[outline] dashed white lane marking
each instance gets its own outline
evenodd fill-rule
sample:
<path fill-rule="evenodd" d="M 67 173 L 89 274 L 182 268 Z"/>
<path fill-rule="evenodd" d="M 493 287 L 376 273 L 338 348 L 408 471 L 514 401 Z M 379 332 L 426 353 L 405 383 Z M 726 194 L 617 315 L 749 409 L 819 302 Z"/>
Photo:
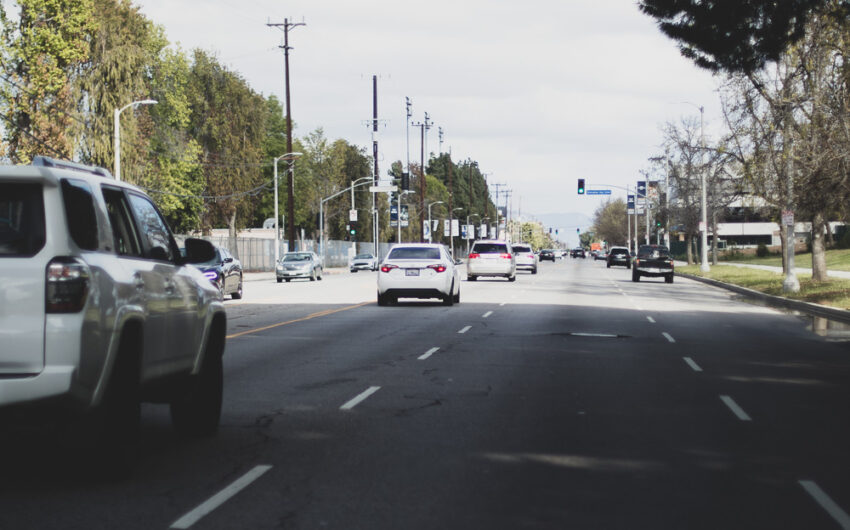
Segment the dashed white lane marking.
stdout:
<path fill-rule="evenodd" d="M 170 528 L 175 529 L 188 529 L 202 518 L 210 513 L 256 480 L 271 468 L 271 465 L 258 465 L 238 479 L 197 507 L 183 516 L 172 524 Z"/>
<path fill-rule="evenodd" d="M 670 334 L 666 332 L 662 332 L 662 334 L 670 343 L 674 343 L 676 342 L 675 340 Z"/>
<path fill-rule="evenodd" d="M 616 338 L 619 336 L 615 334 L 588 333 L 573 332 L 569 334 L 572 336 L 585 337 L 591 337 L 612 338 Z"/>
<path fill-rule="evenodd" d="M 721 395 L 720 398 L 727 406 L 736 416 L 739 420 L 744 421 L 751 421 L 751 417 L 728 395 Z"/>
<path fill-rule="evenodd" d="M 646 316 L 647 320 L 651 323 L 656 323 L 656 321 L 650 316 Z"/>
<path fill-rule="evenodd" d="M 800 480 L 799 483 L 809 495 L 813 497 L 816 502 L 836 520 L 842 529 L 850 529 L 850 516 L 821 489 L 814 481 L 806 480 Z"/>
<path fill-rule="evenodd" d="M 498 305 L 500 306 L 504 306 L 508 303 L 507 302 L 503 302 Z"/>
<path fill-rule="evenodd" d="M 431 356 L 432 355 L 440 349 L 439 347 L 433 347 L 426 352 L 422 355 L 417 358 L 420 360 L 424 360 Z"/>
<path fill-rule="evenodd" d="M 340 407 L 340 410 L 350 410 L 376 392 L 382 387 L 378 386 L 372 386 L 363 392 Z"/>
<path fill-rule="evenodd" d="M 694 361 L 689 357 L 683 357 L 684 361 L 688 364 L 693 371 L 697 372 L 701 372 L 703 371 L 701 367 Z"/>
<path fill-rule="evenodd" d="M 493 311 L 489 311 L 482 315 L 482 318 L 487 318 L 493 314 Z"/>
<path fill-rule="evenodd" d="M 457 332 L 459 333 L 457 334 L 462 334 L 466 333 L 470 328 L 471 330 L 471 326 L 466 326 Z"/>

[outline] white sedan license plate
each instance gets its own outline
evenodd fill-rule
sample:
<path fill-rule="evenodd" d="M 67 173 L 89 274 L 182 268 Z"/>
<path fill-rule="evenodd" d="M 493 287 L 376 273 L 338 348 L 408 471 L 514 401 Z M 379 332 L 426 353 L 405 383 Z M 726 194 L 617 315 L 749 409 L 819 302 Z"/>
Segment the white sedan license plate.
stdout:
<path fill-rule="evenodd" d="M 419 269 L 405 269 L 405 272 L 406 276 L 419 276 Z"/>

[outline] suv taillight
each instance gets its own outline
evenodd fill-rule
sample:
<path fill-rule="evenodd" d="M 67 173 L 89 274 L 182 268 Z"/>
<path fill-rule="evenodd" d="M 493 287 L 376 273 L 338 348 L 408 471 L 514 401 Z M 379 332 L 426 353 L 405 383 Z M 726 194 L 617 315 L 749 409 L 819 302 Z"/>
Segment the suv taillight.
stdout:
<path fill-rule="evenodd" d="M 480 258 L 480 254 L 478 253 L 471 253 L 468 255 L 468 259 L 475 259 Z"/>
<path fill-rule="evenodd" d="M 512 257 L 510 253 L 504 253 L 506 254 L 501 254 L 500 257 L 504 259 L 511 259 L 511 257 Z"/>
<path fill-rule="evenodd" d="M 48 264 L 46 272 L 46 313 L 72 313 L 79 312 L 85 305 L 89 289 L 90 272 L 88 266 L 83 262 L 74 258 L 65 257 L 61 258 L 55 258 Z"/>

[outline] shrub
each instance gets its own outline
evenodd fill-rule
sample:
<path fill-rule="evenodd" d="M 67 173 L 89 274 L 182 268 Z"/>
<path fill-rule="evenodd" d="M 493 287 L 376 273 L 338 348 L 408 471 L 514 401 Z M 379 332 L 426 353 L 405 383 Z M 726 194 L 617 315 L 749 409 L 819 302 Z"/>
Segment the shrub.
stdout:
<path fill-rule="evenodd" d="M 768 256 L 769 252 L 766 244 L 762 243 L 759 243 L 756 253 L 757 257 L 763 258 Z"/>

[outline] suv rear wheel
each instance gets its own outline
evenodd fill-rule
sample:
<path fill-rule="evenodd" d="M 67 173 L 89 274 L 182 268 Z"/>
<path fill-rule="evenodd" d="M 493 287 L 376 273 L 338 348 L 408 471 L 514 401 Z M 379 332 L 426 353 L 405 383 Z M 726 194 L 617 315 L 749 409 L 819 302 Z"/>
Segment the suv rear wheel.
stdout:
<path fill-rule="evenodd" d="M 639 282 L 640 278 L 640 275 L 638 271 L 637 270 L 633 270 L 632 275 L 632 281 L 635 282 Z"/>
<path fill-rule="evenodd" d="M 224 345 L 224 328 L 220 325 L 214 325 L 210 332 L 201 368 L 198 374 L 191 377 L 187 390 L 173 400 L 170 407 L 172 422 L 176 430 L 182 434 L 193 437 L 200 437 L 211 436 L 217 432 L 219 424 L 222 404 L 223 384 L 223 365 L 222 360 Z"/>

